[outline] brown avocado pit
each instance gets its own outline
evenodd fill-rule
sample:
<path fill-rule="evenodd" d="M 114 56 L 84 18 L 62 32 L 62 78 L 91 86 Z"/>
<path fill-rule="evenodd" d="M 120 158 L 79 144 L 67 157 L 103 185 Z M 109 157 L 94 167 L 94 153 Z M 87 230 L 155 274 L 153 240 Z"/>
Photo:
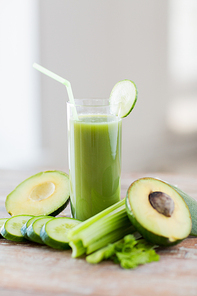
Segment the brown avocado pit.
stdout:
<path fill-rule="evenodd" d="M 159 213 L 167 217 L 171 217 L 174 211 L 174 207 L 175 207 L 173 199 L 167 194 L 163 192 L 159 191 L 154 191 L 156 192 L 151 192 L 149 195 L 149 201 L 152 207 Z"/>

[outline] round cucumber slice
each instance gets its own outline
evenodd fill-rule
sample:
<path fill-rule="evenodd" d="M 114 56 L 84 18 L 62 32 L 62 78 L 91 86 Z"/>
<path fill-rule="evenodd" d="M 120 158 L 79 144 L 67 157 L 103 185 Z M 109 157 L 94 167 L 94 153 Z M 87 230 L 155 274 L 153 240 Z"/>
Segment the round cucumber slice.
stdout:
<path fill-rule="evenodd" d="M 188 207 L 181 195 L 168 184 L 160 180 L 153 178 L 141 178 L 132 183 L 127 191 L 126 200 L 126 208 L 128 216 L 133 225 L 146 240 L 154 244 L 165 246 L 175 245 L 190 235 L 192 227 L 192 222 L 190 212 Z"/>
<path fill-rule="evenodd" d="M 43 215 L 48 215 L 55 216 L 61 212 L 67 205 L 69 201 L 70 190 L 69 187 L 69 178 L 67 174 L 63 172 L 59 171 L 45 171 L 34 175 L 21 183 L 7 196 L 5 204 L 7 212 L 12 216 L 17 215 L 30 215 L 34 216 Z"/>
<path fill-rule="evenodd" d="M 70 248 L 69 243 L 68 236 L 67 236 L 69 231 L 81 222 L 81 221 L 72 218 L 64 217 L 58 217 L 48 222 L 43 226 L 41 230 L 40 235 L 45 244 L 53 248 L 58 249 L 68 249 Z"/>
<path fill-rule="evenodd" d="M 37 219 L 27 228 L 26 233 L 29 239 L 34 242 L 41 244 L 44 244 L 40 236 L 40 233 L 41 229 L 45 223 L 46 223 L 50 220 L 55 218 L 54 217 L 48 216 L 46 217 Z"/>
<path fill-rule="evenodd" d="M 134 107 L 136 103 L 138 94 L 137 88 L 134 82 L 130 80 L 124 80 L 117 83 L 112 90 L 111 94 L 110 95 L 110 107 L 112 114 L 113 114 L 120 117 L 121 118 L 128 116 Z"/>
<path fill-rule="evenodd" d="M 0 230 L 4 224 L 8 219 L 9 218 L 0 218 Z M 0 239 L 2 237 L 1 233 L 0 235 Z"/>
<path fill-rule="evenodd" d="M 24 224 L 23 225 L 21 229 L 21 232 L 23 236 L 27 239 L 29 239 L 29 238 L 26 232 L 27 232 L 27 228 L 35 221 L 40 218 L 44 218 L 46 216 L 42 215 L 39 215 L 41 216 L 35 216 L 31 218 Z"/>
<path fill-rule="evenodd" d="M 1 229 L 1 235 L 5 238 L 12 241 L 20 242 L 27 241 L 23 235 L 22 236 L 21 229 L 22 225 L 26 223 L 26 221 L 30 219 L 33 216 L 29 215 L 17 215 L 19 216 L 15 216 L 8 219 L 7 220 L 4 224 Z"/>

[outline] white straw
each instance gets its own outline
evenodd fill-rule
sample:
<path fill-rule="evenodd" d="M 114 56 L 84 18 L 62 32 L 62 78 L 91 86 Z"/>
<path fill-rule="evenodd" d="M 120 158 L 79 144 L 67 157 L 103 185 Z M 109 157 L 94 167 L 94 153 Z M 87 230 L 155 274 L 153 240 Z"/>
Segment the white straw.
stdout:
<path fill-rule="evenodd" d="M 78 115 L 76 109 L 74 98 L 70 82 L 67 80 L 52 72 L 36 63 L 34 63 L 33 66 L 36 69 L 46 75 L 63 84 L 66 86 L 69 99 L 70 102 L 73 106 L 73 116 L 75 120 L 78 120 Z"/>

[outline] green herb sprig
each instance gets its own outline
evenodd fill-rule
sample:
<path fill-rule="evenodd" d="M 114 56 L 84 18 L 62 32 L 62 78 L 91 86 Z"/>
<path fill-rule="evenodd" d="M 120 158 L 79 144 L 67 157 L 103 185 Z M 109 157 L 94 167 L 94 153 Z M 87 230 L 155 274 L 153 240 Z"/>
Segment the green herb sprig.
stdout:
<path fill-rule="evenodd" d="M 96 264 L 104 260 L 112 260 L 115 264 L 120 264 L 122 268 L 127 269 L 135 268 L 139 265 L 149 263 L 155 261 L 159 261 L 160 257 L 155 251 L 156 246 L 149 243 L 143 239 L 138 239 L 133 235 L 128 234 L 122 239 L 114 243 L 110 244 L 86 257 L 86 261 L 93 264 Z"/>

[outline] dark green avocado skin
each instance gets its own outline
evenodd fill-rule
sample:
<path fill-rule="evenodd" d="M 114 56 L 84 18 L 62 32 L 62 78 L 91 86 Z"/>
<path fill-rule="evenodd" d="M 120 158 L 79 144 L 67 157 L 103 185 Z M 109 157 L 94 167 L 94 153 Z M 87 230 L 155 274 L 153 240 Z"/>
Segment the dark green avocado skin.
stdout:
<path fill-rule="evenodd" d="M 131 222 L 138 232 L 149 242 L 155 245 L 164 246 L 172 246 L 177 244 L 181 242 L 183 240 L 178 240 L 171 242 L 168 238 L 154 234 L 154 233 L 146 229 L 138 222 L 133 213 L 130 205 L 129 200 L 128 194 L 129 190 L 127 192 L 125 203 L 126 201 L 126 208 L 127 214 Z"/>
<path fill-rule="evenodd" d="M 169 184 L 172 188 L 178 192 L 184 200 L 188 207 L 191 215 L 192 223 L 192 229 L 190 235 L 193 236 L 197 236 L 197 200 L 191 197 L 176 186 Z"/>
<path fill-rule="evenodd" d="M 58 215 L 60 213 L 66 208 L 69 203 L 70 199 L 70 196 L 69 199 L 60 207 L 53 212 L 48 214 L 49 216 L 53 216 L 54 217 Z"/>

